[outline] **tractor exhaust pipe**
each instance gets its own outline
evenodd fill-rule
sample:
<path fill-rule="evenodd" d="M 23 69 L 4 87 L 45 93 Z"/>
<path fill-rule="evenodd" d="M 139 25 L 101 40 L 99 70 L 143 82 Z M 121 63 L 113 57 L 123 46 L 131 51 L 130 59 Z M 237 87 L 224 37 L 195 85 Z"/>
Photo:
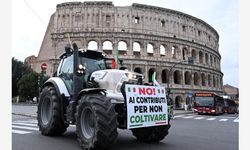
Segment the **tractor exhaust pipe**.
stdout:
<path fill-rule="evenodd" d="M 73 84 L 72 91 L 72 98 L 70 102 L 67 111 L 68 109 L 67 116 L 67 120 L 73 122 L 75 122 L 75 115 L 74 115 L 76 111 L 77 102 L 77 98 L 79 93 L 83 88 L 83 82 L 84 84 L 83 78 L 83 74 L 79 74 L 78 72 L 79 68 L 79 51 L 77 46 L 74 42 L 73 44 L 73 81 L 72 86 Z"/>

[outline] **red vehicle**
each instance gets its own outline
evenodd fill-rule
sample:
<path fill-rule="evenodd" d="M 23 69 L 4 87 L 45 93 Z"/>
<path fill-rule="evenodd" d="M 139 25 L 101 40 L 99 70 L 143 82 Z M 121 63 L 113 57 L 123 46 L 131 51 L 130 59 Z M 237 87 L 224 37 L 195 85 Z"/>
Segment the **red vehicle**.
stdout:
<path fill-rule="evenodd" d="M 223 114 L 224 112 L 224 101 L 223 97 L 220 96 L 213 93 L 196 93 L 193 95 L 194 101 L 194 112 L 197 112 L 199 114 L 215 114 L 213 115 Z"/>

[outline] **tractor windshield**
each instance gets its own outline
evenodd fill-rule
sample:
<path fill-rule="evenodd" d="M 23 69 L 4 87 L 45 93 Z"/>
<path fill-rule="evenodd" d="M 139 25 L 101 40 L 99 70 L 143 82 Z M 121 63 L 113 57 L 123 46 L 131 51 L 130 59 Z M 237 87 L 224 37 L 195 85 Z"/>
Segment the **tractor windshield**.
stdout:
<path fill-rule="evenodd" d="M 90 75 L 95 71 L 99 70 L 103 70 L 106 69 L 106 64 L 104 59 L 103 58 L 99 58 L 85 57 L 80 57 L 79 63 L 85 66 L 86 70 L 85 68 L 85 79 L 86 81 L 89 80 Z"/>

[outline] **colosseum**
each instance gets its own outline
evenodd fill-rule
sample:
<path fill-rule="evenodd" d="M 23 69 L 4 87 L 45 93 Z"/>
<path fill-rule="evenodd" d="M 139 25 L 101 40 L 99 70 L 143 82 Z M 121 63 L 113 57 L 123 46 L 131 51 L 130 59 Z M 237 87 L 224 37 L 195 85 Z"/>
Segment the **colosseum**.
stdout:
<path fill-rule="evenodd" d="M 56 69 L 58 64 L 59 57 L 64 51 L 65 44 L 68 44 L 68 34 L 72 42 L 77 43 L 78 47 L 105 52 L 109 58 L 114 58 L 117 48 L 119 53 L 119 59 L 123 60 L 123 63 L 129 70 L 141 73 L 145 76 L 145 81 L 152 82 L 151 76 L 155 71 L 157 74 L 157 81 L 164 86 L 170 86 L 171 90 L 171 96 L 174 100 L 174 107 L 177 109 L 191 103 L 190 99 L 190 95 L 195 92 L 207 92 L 222 93 L 223 78 L 223 74 L 220 67 L 221 61 L 221 56 L 219 52 L 219 36 L 216 30 L 207 23 L 202 20 L 190 15 L 177 11 L 165 8 L 141 4 L 133 3 L 132 6 L 116 6 L 111 2 L 107 1 L 99 2 L 90 1 L 86 2 L 69 2 L 58 4 L 55 12 L 51 17 L 36 61 L 35 70 L 41 72 L 40 65 L 45 62 L 48 66 L 47 71 L 47 75 L 51 76 Z M 193 64 L 187 63 L 189 58 L 193 58 Z"/>

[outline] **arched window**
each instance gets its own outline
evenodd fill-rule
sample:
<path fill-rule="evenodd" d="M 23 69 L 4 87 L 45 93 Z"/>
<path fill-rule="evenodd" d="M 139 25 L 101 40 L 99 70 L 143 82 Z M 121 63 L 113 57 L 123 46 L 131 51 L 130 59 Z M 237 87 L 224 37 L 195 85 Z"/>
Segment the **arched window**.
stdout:
<path fill-rule="evenodd" d="M 206 86 L 206 77 L 204 73 L 201 74 L 202 86 Z"/>
<path fill-rule="evenodd" d="M 177 71 L 174 71 L 174 83 L 177 84 L 181 84 L 181 74 L 179 70 L 175 70 Z"/>
<path fill-rule="evenodd" d="M 147 53 L 153 53 L 154 52 L 153 47 L 153 45 L 149 43 L 148 45 L 147 43 Z"/>
<path fill-rule="evenodd" d="M 182 106 L 183 100 L 181 96 L 177 96 L 175 99 L 175 108 L 181 108 Z"/>
<path fill-rule="evenodd" d="M 186 71 L 185 74 L 185 83 L 186 85 L 190 85 L 191 83 L 191 73 L 188 71 Z"/>
<path fill-rule="evenodd" d="M 141 68 L 138 67 L 134 69 L 134 73 L 135 72 L 142 74 L 142 72 Z"/>
<path fill-rule="evenodd" d="M 162 45 L 160 45 L 160 54 L 161 56 L 165 56 L 166 55 L 166 51 L 164 46 Z"/>
<path fill-rule="evenodd" d="M 156 73 L 156 69 L 154 68 L 150 68 L 148 72 L 148 81 L 151 82 L 152 82 L 152 76 L 155 71 Z M 157 73 L 156 75 L 156 80 L 157 78 Z"/>
<path fill-rule="evenodd" d="M 134 42 L 133 45 L 133 51 L 138 52 L 140 52 L 141 48 L 140 43 L 138 42 Z"/>
<path fill-rule="evenodd" d="M 112 50 L 113 49 L 112 44 L 110 41 L 105 41 L 104 40 L 102 49 L 105 50 Z"/>
<path fill-rule="evenodd" d="M 215 76 L 213 76 L 213 87 L 216 87 L 216 83 Z"/>
<path fill-rule="evenodd" d="M 118 50 L 126 51 L 127 49 L 127 43 L 123 41 L 119 41 L 118 44 Z"/>
<path fill-rule="evenodd" d="M 211 54 L 210 57 L 210 65 L 213 66 L 213 58 Z"/>
<path fill-rule="evenodd" d="M 209 73 L 208 76 L 208 85 L 210 88 L 212 84 L 211 83 L 211 77 Z"/>
<path fill-rule="evenodd" d="M 199 85 L 199 75 L 196 71 L 194 74 L 194 85 Z"/>
<path fill-rule="evenodd" d="M 217 67 L 216 64 L 217 64 L 216 61 L 216 57 L 214 57 L 214 62 L 213 62 L 215 67 Z"/>
<path fill-rule="evenodd" d="M 204 58 L 203 52 L 200 51 L 199 54 L 199 63 L 202 64 L 204 63 L 204 60 L 203 62 Z"/>
<path fill-rule="evenodd" d="M 209 63 L 208 60 L 209 62 L 208 56 L 207 52 L 206 54 L 205 52 L 205 59 L 206 65 L 209 65 Z"/>
<path fill-rule="evenodd" d="M 193 49 L 191 53 L 192 57 L 195 63 L 197 55 L 196 53 L 196 50 Z"/>
<path fill-rule="evenodd" d="M 172 46 L 171 50 L 172 58 L 176 58 L 177 52 L 177 47 L 176 46 Z"/>
<path fill-rule="evenodd" d="M 167 69 L 163 69 L 165 70 L 162 70 L 162 76 L 161 74 L 162 79 L 162 83 L 169 83 L 169 71 Z"/>
<path fill-rule="evenodd" d="M 89 41 L 88 44 L 88 49 L 91 50 L 98 50 L 98 46 L 96 41 Z"/>
<path fill-rule="evenodd" d="M 184 47 L 182 50 L 182 59 L 185 60 L 186 60 L 188 56 L 188 52 L 187 48 Z"/>

